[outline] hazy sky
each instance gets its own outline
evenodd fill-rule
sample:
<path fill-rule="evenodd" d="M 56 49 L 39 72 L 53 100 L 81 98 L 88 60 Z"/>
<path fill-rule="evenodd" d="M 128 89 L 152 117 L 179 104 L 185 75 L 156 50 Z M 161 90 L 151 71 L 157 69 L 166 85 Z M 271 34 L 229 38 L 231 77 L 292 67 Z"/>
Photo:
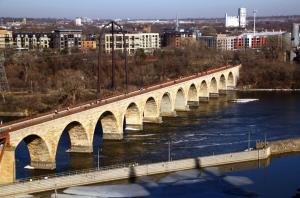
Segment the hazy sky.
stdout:
<path fill-rule="evenodd" d="M 300 0 L 0 0 L 0 17 L 47 17 L 56 18 L 60 17 L 73 18 L 77 16 L 85 16 L 93 18 L 108 18 L 112 19 L 121 18 L 174 18 L 178 14 L 181 18 L 194 17 L 223 17 L 227 11 L 229 15 L 236 15 L 238 7 L 247 7 L 250 16 L 254 8 L 258 10 L 258 15 L 262 16 L 279 15 L 285 15 L 300 14 Z"/>

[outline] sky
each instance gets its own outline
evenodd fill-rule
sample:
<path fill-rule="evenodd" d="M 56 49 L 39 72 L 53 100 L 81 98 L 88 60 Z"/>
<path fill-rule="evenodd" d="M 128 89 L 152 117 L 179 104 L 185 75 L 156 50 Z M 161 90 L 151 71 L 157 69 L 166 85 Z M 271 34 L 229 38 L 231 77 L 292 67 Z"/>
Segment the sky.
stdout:
<path fill-rule="evenodd" d="M 252 15 L 253 8 L 254 9 L 258 10 L 258 16 L 291 15 L 300 15 L 300 0 L 0 0 L 0 17 L 6 17 L 49 18 L 67 18 L 84 17 L 107 19 L 128 19 L 154 19 L 175 18 L 177 14 L 181 18 L 205 18 L 224 17 L 226 12 L 230 15 L 237 15 L 237 9 L 240 7 L 246 7 L 248 11 L 248 15 Z"/>

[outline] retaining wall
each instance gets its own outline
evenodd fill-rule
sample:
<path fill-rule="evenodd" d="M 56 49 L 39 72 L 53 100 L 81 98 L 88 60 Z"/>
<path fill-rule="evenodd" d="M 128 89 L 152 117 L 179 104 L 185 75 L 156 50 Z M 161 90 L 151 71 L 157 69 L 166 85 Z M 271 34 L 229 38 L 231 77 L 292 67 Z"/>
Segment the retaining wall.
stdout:
<path fill-rule="evenodd" d="M 16 183 L 13 184 L 0 186 L 0 197 L 11 197 L 16 195 L 33 193 L 47 191 L 81 185 L 92 184 L 116 180 L 127 179 L 134 177 L 158 174 L 171 172 L 195 168 L 199 168 L 242 162 L 264 159 L 268 158 L 271 154 L 269 146 L 268 148 L 261 150 L 248 151 L 233 153 L 188 159 L 142 165 L 134 165 L 126 167 L 107 170 L 96 170 L 85 173 L 57 177 Z"/>

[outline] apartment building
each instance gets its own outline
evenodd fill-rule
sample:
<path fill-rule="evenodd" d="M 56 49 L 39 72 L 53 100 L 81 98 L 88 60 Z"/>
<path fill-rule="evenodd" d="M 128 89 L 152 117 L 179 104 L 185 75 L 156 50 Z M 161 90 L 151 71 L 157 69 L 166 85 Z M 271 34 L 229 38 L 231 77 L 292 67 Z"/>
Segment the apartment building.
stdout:
<path fill-rule="evenodd" d="M 162 46 L 165 47 L 169 46 L 170 47 L 179 48 L 187 46 L 195 42 L 196 42 L 196 33 L 192 31 L 185 30 L 173 31 L 175 30 L 171 30 L 169 31 L 165 31 L 162 35 Z"/>
<path fill-rule="evenodd" d="M 206 36 L 199 37 L 199 41 L 200 40 L 205 43 L 206 46 L 211 48 L 215 48 L 219 50 L 230 50 L 228 51 L 247 49 L 245 48 L 259 49 L 265 45 L 266 43 L 267 38 L 274 37 L 279 37 L 280 41 L 284 40 L 282 38 L 285 33 L 280 31 L 278 32 L 270 32 L 248 33 L 244 33 L 240 35 L 236 36 L 231 36 L 224 34 L 218 34 L 215 36 Z"/>
<path fill-rule="evenodd" d="M 14 43 L 14 47 L 18 49 L 41 49 L 48 48 L 52 47 L 52 34 L 50 33 L 14 33 L 13 36 Z"/>
<path fill-rule="evenodd" d="M 11 48 L 13 47 L 13 36 L 12 31 L 4 30 L 0 30 L 0 49 Z"/>
<path fill-rule="evenodd" d="M 97 38 L 96 34 L 89 34 L 87 35 L 83 35 L 82 38 L 82 49 L 83 51 L 92 50 L 97 48 Z"/>
<path fill-rule="evenodd" d="M 155 49 L 159 49 L 160 47 L 160 37 L 158 33 L 126 33 L 125 35 L 126 47 L 129 55 L 131 55 L 135 53 L 138 49 L 142 49 L 147 53 L 152 53 Z M 119 34 L 114 34 L 114 47 L 116 51 L 124 51 L 124 38 L 123 34 L 117 33 Z M 105 34 L 105 41 L 104 43 L 105 47 L 105 52 L 107 53 L 111 53 L 112 49 L 112 43 L 113 37 L 112 39 L 112 34 Z"/>
<path fill-rule="evenodd" d="M 72 30 L 64 29 L 62 30 L 55 30 L 53 34 L 53 47 L 61 50 L 68 49 L 76 48 L 80 49 L 82 46 L 82 30 Z"/>

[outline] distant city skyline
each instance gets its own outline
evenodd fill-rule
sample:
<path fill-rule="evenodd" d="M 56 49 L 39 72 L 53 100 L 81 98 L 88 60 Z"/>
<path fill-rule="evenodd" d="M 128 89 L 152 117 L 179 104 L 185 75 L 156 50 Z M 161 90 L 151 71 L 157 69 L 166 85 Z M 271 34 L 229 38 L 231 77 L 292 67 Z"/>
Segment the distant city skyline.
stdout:
<path fill-rule="evenodd" d="M 252 11 L 257 8 L 259 16 L 297 15 L 300 14 L 299 10 L 300 4 L 300 0 L 288 0 L 284 2 L 281 0 L 216 0 L 209 1 L 201 0 L 0 0 L 0 17 L 15 17 L 38 18 L 68 18 L 72 19 L 79 16 L 85 16 L 90 18 L 111 19 L 166 19 L 175 18 L 177 14 L 181 18 L 207 18 L 224 17 L 226 12 L 230 15 L 236 15 L 239 7 L 243 7 L 247 8 L 248 16 L 252 15 Z"/>

